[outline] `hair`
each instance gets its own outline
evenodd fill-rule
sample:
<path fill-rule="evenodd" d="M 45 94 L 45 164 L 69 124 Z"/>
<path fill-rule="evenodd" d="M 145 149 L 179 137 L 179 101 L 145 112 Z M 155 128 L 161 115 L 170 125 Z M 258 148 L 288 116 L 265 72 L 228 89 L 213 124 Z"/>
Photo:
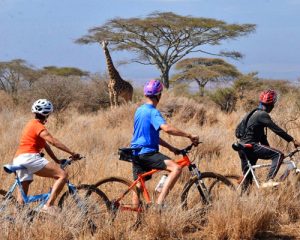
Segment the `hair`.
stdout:
<path fill-rule="evenodd" d="M 151 96 L 145 96 L 151 99 L 152 100 L 157 100 L 155 101 L 159 102 L 161 96 L 161 92 L 160 94 Z"/>
<path fill-rule="evenodd" d="M 35 114 L 35 119 L 37 119 L 41 121 L 45 121 L 47 117 L 48 116 L 43 116 L 42 114 L 36 113 Z"/>

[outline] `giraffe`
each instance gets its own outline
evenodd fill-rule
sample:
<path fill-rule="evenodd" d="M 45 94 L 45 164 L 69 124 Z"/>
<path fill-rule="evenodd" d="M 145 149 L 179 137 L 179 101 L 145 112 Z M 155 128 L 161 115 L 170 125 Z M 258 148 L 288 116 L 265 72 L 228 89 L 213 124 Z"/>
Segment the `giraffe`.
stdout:
<path fill-rule="evenodd" d="M 102 41 L 102 47 L 104 51 L 105 56 L 110 79 L 108 85 L 109 94 L 111 107 L 115 106 L 115 108 L 118 104 L 118 98 L 119 96 L 123 97 L 126 102 L 132 101 L 133 89 L 132 85 L 128 82 L 122 79 L 115 67 L 113 63 L 109 52 L 107 47 L 108 43 L 107 41 Z"/>

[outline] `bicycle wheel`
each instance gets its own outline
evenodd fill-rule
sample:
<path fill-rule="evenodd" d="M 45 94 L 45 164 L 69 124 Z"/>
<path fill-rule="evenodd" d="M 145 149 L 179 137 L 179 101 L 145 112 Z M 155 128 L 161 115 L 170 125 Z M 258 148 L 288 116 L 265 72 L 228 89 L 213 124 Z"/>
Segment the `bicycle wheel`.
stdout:
<path fill-rule="evenodd" d="M 224 175 L 224 177 L 230 181 L 235 187 L 238 187 L 239 184 L 242 179 L 242 176 L 236 175 Z M 217 184 L 219 180 L 217 179 L 210 185 L 210 189 L 212 189 L 213 188 L 215 184 Z"/>
<path fill-rule="evenodd" d="M 13 195 L 9 194 L 10 195 L 7 195 L 7 191 L 0 189 L 0 213 L 1 219 L 6 220 L 13 223 L 14 222 L 15 222 L 17 216 L 20 209 L 19 210 L 18 204 L 16 200 Z"/>
<path fill-rule="evenodd" d="M 110 217 L 109 205 L 109 201 L 105 194 L 100 190 L 92 186 L 88 185 L 81 185 L 76 187 L 77 191 L 75 194 L 70 194 L 69 191 L 65 192 L 60 199 L 58 205 L 62 209 L 62 213 L 66 215 L 66 222 L 70 223 L 69 226 L 73 226 L 77 228 L 81 226 L 87 227 L 94 233 L 98 227 L 105 225 L 109 221 Z"/>
<path fill-rule="evenodd" d="M 115 225 L 117 222 L 129 228 L 136 227 L 140 224 L 141 218 L 142 206 L 140 198 L 139 190 L 135 187 L 128 189 L 132 184 L 132 182 L 126 179 L 118 177 L 111 177 L 100 180 L 94 185 L 95 186 L 103 191 L 109 199 L 110 201 L 111 210 L 113 214 L 113 221 Z M 133 199 L 135 199 L 136 203 L 133 203 Z"/>
<path fill-rule="evenodd" d="M 234 186 L 228 179 L 221 175 L 211 172 L 205 172 L 201 174 L 201 180 L 195 177 L 190 179 L 186 184 L 182 193 L 181 197 L 181 201 L 183 209 L 190 209 L 196 207 L 200 209 L 204 208 L 210 205 L 214 201 L 224 198 L 229 191 L 234 191 Z M 201 186 L 201 181 L 205 185 Z M 200 185 L 201 190 L 199 189 L 198 182 Z"/>

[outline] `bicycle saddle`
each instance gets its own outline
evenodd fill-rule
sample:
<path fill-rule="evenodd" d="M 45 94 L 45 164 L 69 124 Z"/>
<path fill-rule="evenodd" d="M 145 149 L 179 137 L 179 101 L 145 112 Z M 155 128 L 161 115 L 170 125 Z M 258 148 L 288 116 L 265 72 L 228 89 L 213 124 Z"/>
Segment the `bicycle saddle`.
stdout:
<path fill-rule="evenodd" d="M 236 151 L 245 150 L 246 148 L 250 149 L 254 146 L 251 144 L 244 144 L 236 142 L 232 144 L 232 148 Z"/>
<path fill-rule="evenodd" d="M 9 174 L 14 173 L 18 170 L 25 169 L 26 169 L 26 167 L 19 165 L 7 164 L 3 166 L 5 172 Z"/>

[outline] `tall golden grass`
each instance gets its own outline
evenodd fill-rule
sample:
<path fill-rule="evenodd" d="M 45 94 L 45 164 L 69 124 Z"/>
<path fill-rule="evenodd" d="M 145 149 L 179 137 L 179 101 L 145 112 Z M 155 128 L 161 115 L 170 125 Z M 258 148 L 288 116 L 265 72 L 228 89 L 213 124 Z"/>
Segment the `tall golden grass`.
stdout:
<path fill-rule="evenodd" d="M 204 215 L 196 211 L 187 211 L 181 210 L 178 197 L 183 187 L 184 176 L 178 182 L 172 193 L 168 197 L 167 202 L 170 207 L 160 214 L 150 211 L 139 228 L 135 230 L 130 229 L 127 222 L 116 225 L 104 224 L 98 228 L 94 236 L 74 218 L 68 217 L 68 212 L 63 212 L 56 217 L 36 218 L 31 224 L 22 215 L 13 223 L 2 219 L 0 223 L 1 232 L 0 239 L 283 239 L 295 239 L 300 238 L 300 206 L 299 187 L 291 182 L 284 183 L 278 188 L 265 191 L 259 191 L 254 188 L 249 195 L 241 197 L 235 193 L 229 193 L 207 210 Z M 68 170 L 71 175 L 79 171 L 71 180 L 74 184 L 87 183 L 93 184 L 100 179 L 112 175 L 132 178 L 131 167 L 129 163 L 118 161 L 117 148 L 129 146 L 133 128 L 133 117 L 135 110 L 141 103 L 134 103 L 129 105 L 122 105 L 116 109 L 100 111 L 96 114 L 81 115 L 74 111 L 70 110 L 64 113 L 64 123 L 57 125 L 54 117 L 50 117 L 47 127 L 50 132 L 72 149 L 86 156 L 86 159 L 78 165 L 71 166 Z M 159 107 L 167 117 L 168 122 L 190 133 L 198 134 L 203 143 L 197 148 L 190 155 L 202 171 L 211 171 L 223 174 L 241 174 L 240 163 L 237 153 L 231 149 L 231 143 L 235 142 L 234 131 L 236 125 L 245 113 L 242 108 L 230 114 L 223 113 L 210 102 L 199 102 L 183 97 L 176 98 L 171 94 L 165 94 Z M 9 105 L 0 107 L 0 145 L 1 165 L 11 162 L 17 147 L 20 134 L 23 126 L 32 116 L 27 109 L 13 109 Z M 296 106 L 288 96 L 282 98 L 272 114 L 275 120 L 286 127 L 295 138 L 300 139 L 298 119 L 291 121 L 297 112 Z M 52 180 L 36 177 L 30 189 L 30 195 L 48 191 L 49 187 L 53 184 Z M 162 138 L 180 148 L 187 146 L 190 141 L 177 137 L 173 137 L 162 133 Z M 285 152 L 292 148 L 269 131 L 270 143 Z M 7 189 L 13 181 L 13 176 L 6 174 L 1 168 L 0 189 Z M 160 177 L 156 176 L 148 185 L 153 189 Z M 177 158 L 165 149 L 160 149 L 164 154 Z M 54 149 L 58 156 L 67 158 L 65 154 Z"/>

